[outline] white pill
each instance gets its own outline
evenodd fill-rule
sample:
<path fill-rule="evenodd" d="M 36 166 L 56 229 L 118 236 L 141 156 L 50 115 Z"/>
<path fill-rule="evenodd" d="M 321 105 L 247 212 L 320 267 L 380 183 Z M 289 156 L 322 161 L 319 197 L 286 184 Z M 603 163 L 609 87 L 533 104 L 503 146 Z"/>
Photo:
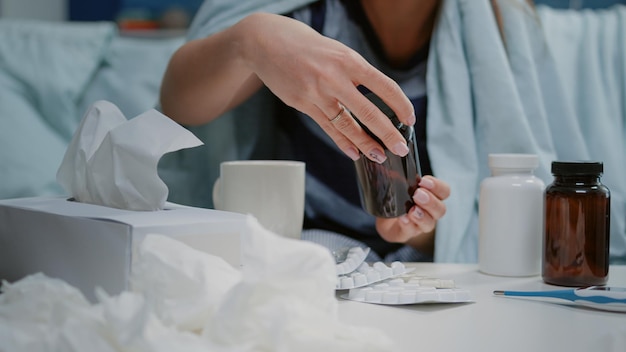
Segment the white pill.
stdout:
<path fill-rule="evenodd" d="M 387 282 L 390 286 L 404 286 L 405 284 L 404 280 L 403 280 L 399 278 L 395 278 L 397 279 L 392 279 Z"/>
<path fill-rule="evenodd" d="M 358 271 L 362 273 L 366 273 L 369 272 L 373 270 L 369 265 L 368 263 L 364 262 L 357 268 L 357 272 Z"/>
<path fill-rule="evenodd" d="M 385 268 L 381 268 L 379 271 L 381 275 L 381 278 L 385 279 L 389 278 L 393 276 L 393 271 L 392 269 L 388 267 L 383 267 Z"/>
<path fill-rule="evenodd" d="M 422 277 L 411 277 L 408 281 L 407 283 L 411 284 L 415 284 L 420 285 L 420 280 L 424 278 Z"/>
<path fill-rule="evenodd" d="M 456 291 L 455 289 L 456 297 L 456 301 L 459 302 L 466 302 L 471 300 L 471 298 L 470 294 L 468 290 L 461 289 L 457 289 Z"/>
<path fill-rule="evenodd" d="M 336 265 L 336 270 L 338 275 L 342 275 L 346 273 L 346 267 L 344 263 L 341 263 Z"/>
<path fill-rule="evenodd" d="M 349 249 L 349 253 L 352 254 L 356 255 L 360 255 L 364 253 L 363 249 L 360 247 L 353 247 Z"/>
<path fill-rule="evenodd" d="M 381 280 L 381 276 L 379 272 L 374 270 L 370 271 L 366 274 L 368 283 L 371 283 L 376 282 Z"/>
<path fill-rule="evenodd" d="M 370 291 L 373 289 L 370 287 L 365 287 L 363 288 L 356 288 L 350 289 L 349 294 L 349 299 L 360 300 L 364 300 L 366 292 Z"/>
<path fill-rule="evenodd" d="M 436 292 L 437 290 L 436 288 L 432 287 L 422 286 L 420 286 L 416 288 L 417 291 L 422 292 Z"/>
<path fill-rule="evenodd" d="M 370 290 L 372 291 L 367 291 L 365 294 L 365 301 L 373 303 L 381 303 L 382 299 L 382 296 L 384 291 L 380 290 Z"/>
<path fill-rule="evenodd" d="M 453 288 L 455 287 L 455 283 L 454 280 L 446 279 L 440 279 L 440 288 Z"/>
<path fill-rule="evenodd" d="M 340 282 L 340 286 L 342 289 L 346 289 L 354 287 L 354 281 L 352 277 L 342 277 Z"/>
<path fill-rule="evenodd" d="M 376 262 L 373 264 L 373 268 L 376 270 L 381 271 L 379 270 L 383 269 L 388 267 L 382 262 Z"/>
<path fill-rule="evenodd" d="M 414 283 L 408 282 L 404 284 L 404 288 L 408 290 L 415 289 L 419 288 L 421 286 L 417 283 Z"/>
<path fill-rule="evenodd" d="M 391 262 L 391 267 L 393 271 L 394 275 L 397 275 L 405 273 L 405 267 L 403 263 L 395 261 L 397 262 Z"/>
<path fill-rule="evenodd" d="M 442 302 L 455 302 L 456 300 L 456 295 L 454 291 L 450 289 L 439 289 L 437 291 L 439 295 L 439 300 Z"/>
<path fill-rule="evenodd" d="M 437 290 L 427 290 L 425 291 L 417 291 L 416 298 L 416 302 L 435 302 L 439 300 L 439 297 L 436 291 Z"/>
<path fill-rule="evenodd" d="M 413 290 L 405 290 L 401 292 L 400 291 L 399 302 L 399 303 L 404 304 L 408 304 L 415 303 L 416 296 L 417 292 Z"/>
<path fill-rule="evenodd" d="M 422 286 L 439 287 L 440 283 L 440 280 L 438 279 L 429 278 L 419 279 L 419 284 Z"/>
<path fill-rule="evenodd" d="M 383 293 L 382 298 L 382 303 L 389 304 L 397 304 L 399 301 L 399 292 L 389 291 L 387 291 Z"/>
<path fill-rule="evenodd" d="M 366 275 L 359 273 L 357 273 L 353 276 L 355 288 L 356 287 L 358 287 L 362 286 L 367 285 L 367 279 Z"/>
<path fill-rule="evenodd" d="M 380 284 L 375 284 L 371 286 L 375 289 L 385 290 L 389 288 L 389 284 L 385 283 L 378 283 Z"/>

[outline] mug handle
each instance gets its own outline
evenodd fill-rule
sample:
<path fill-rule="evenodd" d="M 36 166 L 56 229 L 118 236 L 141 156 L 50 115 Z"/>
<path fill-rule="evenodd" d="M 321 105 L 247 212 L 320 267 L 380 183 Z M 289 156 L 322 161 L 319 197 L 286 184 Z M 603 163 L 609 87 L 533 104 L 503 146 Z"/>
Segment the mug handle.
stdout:
<path fill-rule="evenodd" d="M 221 208 L 221 200 L 220 193 L 221 195 L 220 188 L 220 178 L 218 177 L 215 181 L 213 187 L 212 193 L 213 203 L 215 209 L 220 210 Z"/>

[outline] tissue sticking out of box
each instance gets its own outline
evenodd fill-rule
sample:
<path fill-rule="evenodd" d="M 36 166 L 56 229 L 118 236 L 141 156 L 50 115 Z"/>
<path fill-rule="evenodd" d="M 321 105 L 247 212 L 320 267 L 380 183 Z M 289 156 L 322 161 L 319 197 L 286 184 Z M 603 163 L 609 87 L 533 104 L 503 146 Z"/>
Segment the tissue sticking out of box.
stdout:
<path fill-rule="evenodd" d="M 157 167 L 160 159 L 164 154 L 186 148 L 199 146 L 203 143 L 186 129 L 154 109 L 149 110 L 129 120 L 123 114 L 118 107 L 107 101 L 97 101 L 87 110 L 79 127 L 75 133 L 57 173 L 57 181 L 75 201 L 129 210 L 144 211 L 153 211 L 163 209 L 168 195 L 168 188 L 158 175 Z"/>

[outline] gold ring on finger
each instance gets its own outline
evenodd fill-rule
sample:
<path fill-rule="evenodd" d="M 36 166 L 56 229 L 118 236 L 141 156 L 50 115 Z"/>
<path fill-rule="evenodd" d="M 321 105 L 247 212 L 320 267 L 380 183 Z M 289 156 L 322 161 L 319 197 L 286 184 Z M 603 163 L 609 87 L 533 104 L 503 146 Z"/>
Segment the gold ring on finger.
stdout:
<path fill-rule="evenodd" d="M 329 121 L 334 124 L 336 122 L 339 120 L 345 111 L 346 110 L 344 106 L 342 104 L 341 106 L 341 110 L 338 112 L 336 116 L 335 116 L 331 119 Z"/>

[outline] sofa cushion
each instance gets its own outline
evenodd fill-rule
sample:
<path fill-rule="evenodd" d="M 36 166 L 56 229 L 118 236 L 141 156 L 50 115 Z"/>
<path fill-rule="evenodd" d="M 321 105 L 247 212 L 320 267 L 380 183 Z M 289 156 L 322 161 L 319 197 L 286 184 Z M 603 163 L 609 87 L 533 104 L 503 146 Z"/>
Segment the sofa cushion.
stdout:
<path fill-rule="evenodd" d="M 96 73 L 93 79 L 88 85 L 79 103 L 79 111 L 85 111 L 94 102 L 100 100 L 107 100 L 115 104 L 127 118 L 131 118 L 157 106 L 161 80 L 170 58 L 174 51 L 183 44 L 185 40 L 183 36 L 160 38 L 151 38 L 123 36 L 115 36 L 105 56 L 100 68 Z"/>
<path fill-rule="evenodd" d="M 114 23 L 104 22 L 68 22 L 60 23 L 20 20 L 0 20 L 0 129 L 0 199 L 33 196 L 64 194 L 63 189 L 56 183 L 56 173 L 67 147 L 87 108 L 97 100 L 108 100 L 117 105 L 128 119 L 156 106 L 161 78 L 171 55 L 184 41 L 183 37 L 152 39 L 119 36 Z"/>
<path fill-rule="evenodd" d="M 0 198 L 60 193 L 60 187 L 55 183 L 56 171 L 79 120 L 76 103 L 97 69 L 115 31 L 114 25 L 110 23 L 59 23 L 19 20 L 0 20 L 0 103 Z"/>

